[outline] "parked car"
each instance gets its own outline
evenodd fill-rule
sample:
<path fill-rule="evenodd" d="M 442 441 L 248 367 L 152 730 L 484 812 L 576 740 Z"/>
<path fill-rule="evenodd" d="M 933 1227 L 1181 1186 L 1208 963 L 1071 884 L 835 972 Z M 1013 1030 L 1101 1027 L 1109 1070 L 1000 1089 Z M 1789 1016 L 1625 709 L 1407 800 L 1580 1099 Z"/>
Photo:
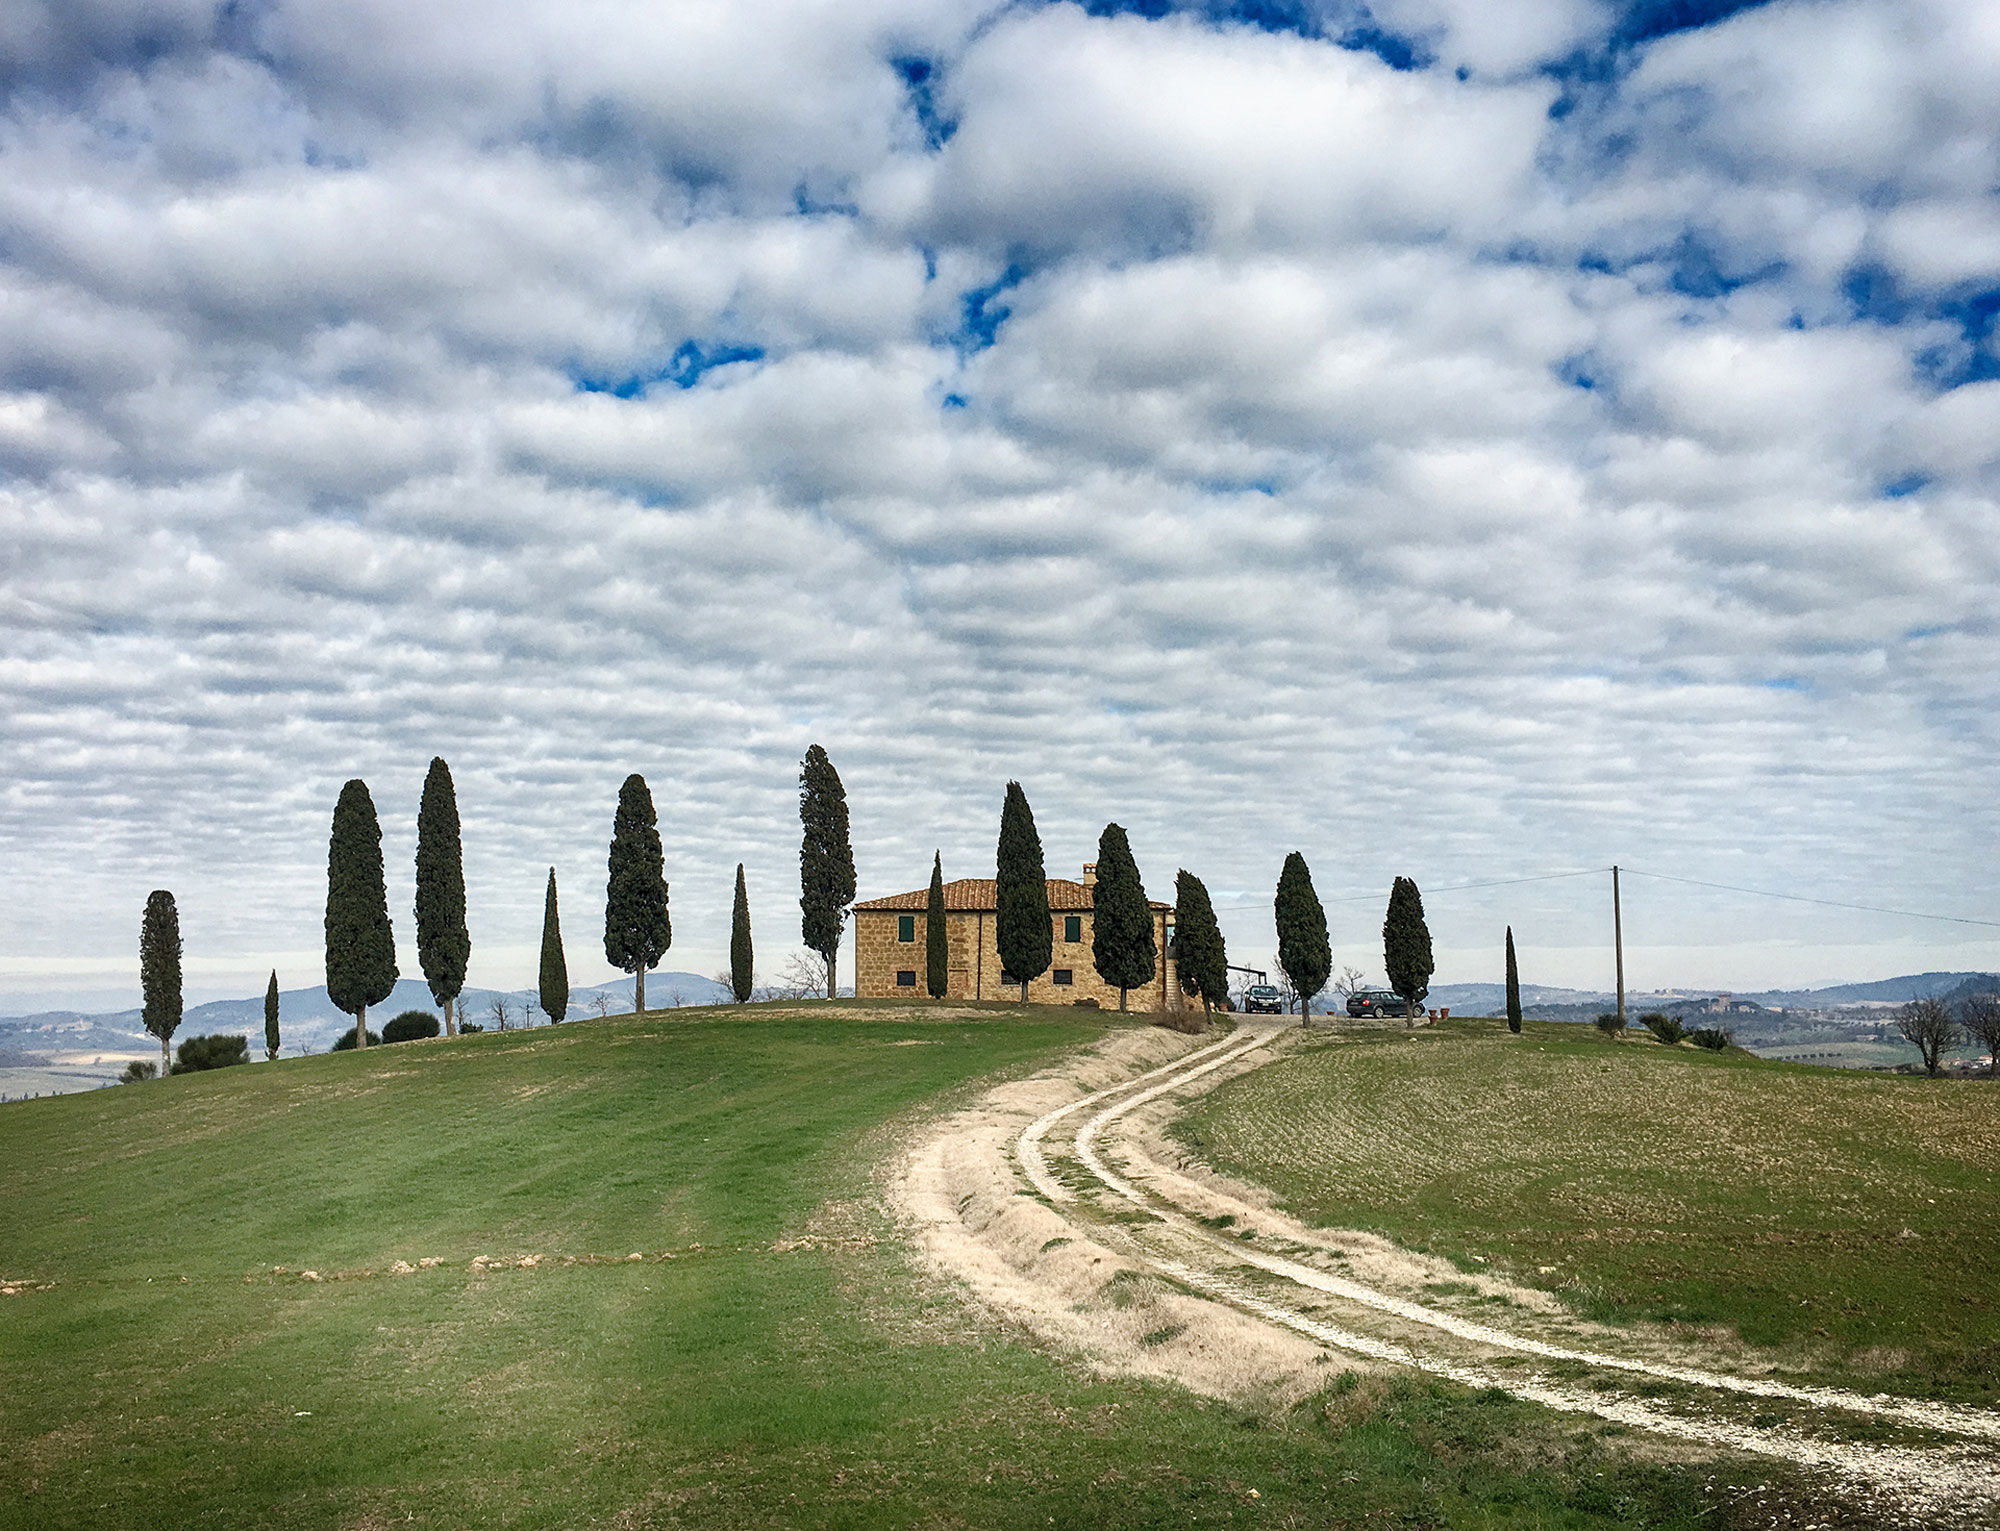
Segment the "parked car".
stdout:
<path fill-rule="evenodd" d="M 1352 1017 L 1388 1016 L 1407 1017 L 1412 1014 L 1410 1004 L 1400 995 L 1388 990 L 1356 990 L 1347 999 L 1347 1012 Z"/>
<path fill-rule="evenodd" d="M 1260 1013 L 1277 1014 L 1283 1013 L 1285 1007 L 1280 991 L 1274 986 L 1267 984 L 1250 985 L 1244 992 L 1244 1012 L 1250 1014 Z"/>

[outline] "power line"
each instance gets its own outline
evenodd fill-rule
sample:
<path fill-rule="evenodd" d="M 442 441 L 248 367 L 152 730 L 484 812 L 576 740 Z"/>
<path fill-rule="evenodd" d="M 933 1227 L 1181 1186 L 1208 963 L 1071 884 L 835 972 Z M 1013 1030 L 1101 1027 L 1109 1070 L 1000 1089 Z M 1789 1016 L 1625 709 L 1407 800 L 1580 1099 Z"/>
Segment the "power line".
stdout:
<path fill-rule="evenodd" d="M 1704 888 L 1849 910 L 1999 929 L 2000 921 L 1948 915 L 1827 899 L 1690 878 L 1635 868 L 1621 863 L 1620 868 L 1624 873 Z M 1425 899 L 1466 891 L 1608 874 L 1609 866 L 1513 878 L 1486 880 L 1424 890 Z M 1385 895 L 1377 893 L 1325 897 L 1323 904 L 1348 904 L 1380 901 Z M 1232 902 L 1253 896 L 1248 893 L 1222 896 Z"/>
<path fill-rule="evenodd" d="M 1828 907 L 2000 929 L 2000 921 L 1987 920 L 1914 911 L 1832 900 L 1706 881 L 1648 871 L 1621 865 L 1621 870 L 1629 874 L 1716 890 L 1728 891 Z"/>
<path fill-rule="evenodd" d="M 1424 890 L 1423 896 L 1427 899 L 1456 892 L 1590 876 L 1603 875 L 1609 868 L 1590 868 L 1586 869 L 1513 878 L 1478 881 L 1445 887 Z M 1380 901 L 1385 895 L 1377 893 L 1341 896 L 1322 901 L 1329 903 L 1351 903 Z"/>
<path fill-rule="evenodd" d="M 1512 878 L 1487 880 L 1425 890 L 1423 896 L 1427 899 L 1457 892 L 1606 874 L 1608 867 L 1577 870 Z M 1378 902 L 1386 898 L 1386 893 L 1372 893 L 1341 895 L 1322 899 L 1323 904 Z M 1234 902 L 1262 896 L 1246 892 L 1216 895 L 1216 901 Z"/>

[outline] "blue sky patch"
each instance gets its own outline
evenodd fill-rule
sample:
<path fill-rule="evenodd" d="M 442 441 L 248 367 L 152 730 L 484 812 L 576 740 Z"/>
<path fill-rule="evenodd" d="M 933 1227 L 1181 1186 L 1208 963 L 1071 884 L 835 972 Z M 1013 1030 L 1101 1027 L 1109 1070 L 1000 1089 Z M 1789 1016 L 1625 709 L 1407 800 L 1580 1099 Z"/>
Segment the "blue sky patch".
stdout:
<path fill-rule="evenodd" d="M 1906 292 L 1888 269 L 1874 264 L 1861 264 L 1850 270 L 1841 286 L 1856 319 L 1892 326 L 1928 321 L 1945 323 L 1956 329 L 1958 335 L 1948 343 L 1926 347 L 1915 356 L 1917 374 L 1933 387 L 1945 392 L 1968 383 L 2000 379 L 2000 356 L 1995 355 L 1996 320 L 2000 318 L 2000 287 L 1943 298 Z"/>
<path fill-rule="evenodd" d="M 908 55 L 892 58 L 889 62 L 903 83 L 906 100 L 924 134 L 927 147 L 936 150 L 948 142 L 957 130 L 958 122 L 939 113 L 935 94 L 940 72 L 939 64 L 922 56 Z"/>
<path fill-rule="evenodd" d="M 1931 476 L 1920 473 L 1911 473 L 1882 486 L 1881 497 L 1885 499 L 1901 499 L 1919 493 L 1933 482 Z"/>
<path fill-rule="evenodd" d="M 985 286 L 968 290 L 961 295 L 961 325 L 952 342 L 963 355 L 990 348 L 996 341 L 998 328 L 1011 316 L 1011 308 L 995 300 L 1022 281 L 1028 272 L 1019 264 L 1011 262 L 998 280 Z"/>
<path fill-rule="evenodd" d="M 725 366 L 762 360 L 766 353 L 762 347 L 725 343 L 708 344 L 690 340 L 681 344 L 663 366 L 618 377 L 593 377 L 581 374 L 572 374 L 578 392 L 603 393 L 622 399 L 642 398 L 653 385 L 666 381 L 681 389 L 693 388 L 708 372 Z"/>
<path fill-rule="evenodd" d="M 1743 11 L 1759 8 L 1769 0 L 1637 0 L 1625 7 L 1619 24 L 1613 35 L 1614 45 L 1636 45 L 1680 32 L 1706 27 Z"/>

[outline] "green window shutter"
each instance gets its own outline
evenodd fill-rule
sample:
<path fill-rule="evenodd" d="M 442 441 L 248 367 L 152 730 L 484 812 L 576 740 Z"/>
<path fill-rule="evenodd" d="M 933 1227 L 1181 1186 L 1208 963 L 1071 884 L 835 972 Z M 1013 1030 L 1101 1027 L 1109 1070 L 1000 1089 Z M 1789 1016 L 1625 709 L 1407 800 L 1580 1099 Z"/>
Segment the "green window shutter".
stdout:
<path fill-rule="evenodd" d="M 898 941 L 906 943 L 915 941 L 915 916 L 911 914 L 905 914 L 898 917 Z"/>
<path fill-rule="evenodd" d="M 1064 941 L 1071 943 L 1076 943 L 1082 941 L 1082 919 L 1080 915 L 1066 915 L 1064 921 Z"/>

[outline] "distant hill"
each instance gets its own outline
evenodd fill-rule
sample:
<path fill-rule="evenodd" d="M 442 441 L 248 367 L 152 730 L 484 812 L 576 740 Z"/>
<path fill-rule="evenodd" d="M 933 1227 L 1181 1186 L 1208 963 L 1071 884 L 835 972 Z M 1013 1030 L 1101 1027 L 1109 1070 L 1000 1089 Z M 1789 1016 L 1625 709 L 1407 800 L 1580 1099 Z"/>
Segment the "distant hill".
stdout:
<path fill-rule="evenodd" d="M 1976 978 L 1990 979 L 1990 975 L 1965 972 L 1927 972 L 1871 982 L 1845 984 L 1805 990 L 1778 990 L 1743 993 L 1736 997 L 1755 1001 L 1768 1007 L 1817 1009 L 1838 1005 L 1873 1002 L 1900 1002 L 1948 994 Z"/>
<path fill-rule="evenodd" d="M 1935 971 L 1868 982 L 1799 989 L 1756 991 L 1728 991 L 1713 989 L 1676 989 L 1627 993 L 1627 1011 L 1633 1015 L 1647 1009 L 1679 1014 L 1696 1010 L 1721 993 L 1728 992 L 1734 1002 L 1768 1009 L 1821 1010 L 1862 1003 L 1898 1003 L 1935 996 L 1957 998 L 1976 988 L 2000 985 L 2000 977 L 1979 973 Z M 1616 993 L 1522 984 L 1523 1012 L 1532 1018 L 1550 1020 L 1587 1020 L 1615 1004 Z M 1433 986 L 1426 1005 L 1472 1015 L 1501 1013 L 1505 1003 L 1504 985 L 1497 983 L 1459 983 Z"/>
<path fill-rule="evenodd" d="M 1504 1014 L 1506 996 L 1504 983 L 1460 983 L 1435 985 L 1425 1001 L 1427 1008 L 1448 1008 L 1467 1015 Z M 1596 992 L 1523 983 L 1520 988 L 1523 1007 L 1598 1004 L 1614 997 Z"/>
<path fill-rule="evenodd" d="M 0 1019 L 0 1050 L 31 1053 L 95 1050 L 124 1051 L 158 1046 L 144 1030 L 139 1008 L 94 1015 L 60 1010 Z M 285 1052 L 322 1051 L 353 1024 L 351 1018 L 337 1011 L 322 987 L 280 993 L 280 1024 Z M 186 1009 L 175 1040 L 210 1033 L 236 1033 L 251 1038 L 254 1051 L 262 1046 L 264 998 L 261 994 L 247 999 L 214 1001 Z M 727 990 L 712 979 L 681 971 L 648 974 L 648 1001 L 655 1006 L 720 1003 L 728 997 Z M 546 1024 L 535 991 L 464 990 L 466 1019 L 489 1028 L 496 1028 L 495 1001 L 504 1001 L 519 1024 Z M 437 1010 L 425 983 L 405 978 L 397 983 L 388 1000 L 370 1010 L 371 1031 L 402 1009 Z M 605 994 L 612 1014 L 629 1012 L 632 998 L 631 979 L 618 979 L 606 984 L 573 991 L 570 1019 L 594 1013 L 593 997 Z"/>

